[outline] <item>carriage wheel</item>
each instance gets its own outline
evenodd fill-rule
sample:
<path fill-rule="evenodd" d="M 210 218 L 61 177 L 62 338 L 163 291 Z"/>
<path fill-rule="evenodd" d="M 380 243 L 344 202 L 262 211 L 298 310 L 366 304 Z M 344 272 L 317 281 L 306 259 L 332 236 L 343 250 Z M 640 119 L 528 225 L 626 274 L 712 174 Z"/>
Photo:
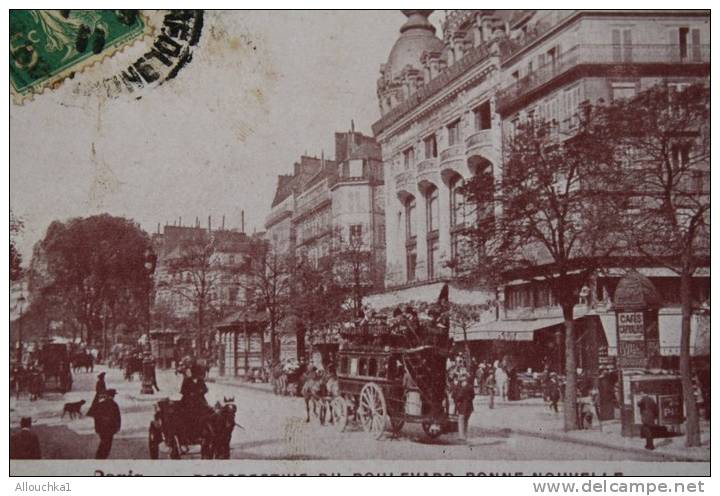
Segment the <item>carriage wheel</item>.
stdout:
<path fill-rule="evenodd" d="M 149 454 L 151 459 L 159 459 L 159 447 L 161 440 L 161 435 L 158 428 L 151 423 L 149 428 L 148 435 L 148 440 Z"/>
<path fill-rule="evenodd" d="M 426 421 L 422 423 L 423 429 L 427 436 L 433 439 L 437 438 L 438 436 L 442 434 L 442 429 L 440 425 L 435 422 Z"/>
<path fill-rule="evenodd" d="M 374 383 L 366 383 L 361 390 L 358 410 L 358 414 L 363 430 L 372 436 L 378 439 L 382 436 L 388 424 L 388 419 L 386 403 L 383 393 L 379 386 Z"/>
<path fill-rule="evenodd" d="M 334 398 L 330 404 L 331 420 L 335 428 L 340 432 L 344 431 L 347 424 L 348 416 L 348 409 L 347 404 L 344 398 L 340 396 Z"/>

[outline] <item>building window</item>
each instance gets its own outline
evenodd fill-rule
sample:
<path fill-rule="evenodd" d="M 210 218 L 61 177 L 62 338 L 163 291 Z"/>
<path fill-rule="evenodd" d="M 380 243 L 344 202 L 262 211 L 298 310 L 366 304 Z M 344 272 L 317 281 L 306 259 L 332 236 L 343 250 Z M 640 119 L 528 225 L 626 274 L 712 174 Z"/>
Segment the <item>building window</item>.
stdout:
<path fill-rule="evenodd" d="M 613 101 L 624 99 L 630 99 L 635 97 L 636 93 L 636 82 L 625 82 L 623 83 L 611 83 L 611 97 Z"/>
<path fill-rule="evenodd" d="M 428 279 L 434 279 L 438 274 L 438 266 L 439 258 L 438 254 L 439 250 L 439 245 L 437 236 L 433 236 L 432 238 L 428 239 L 427 243 L 428 245 Z"/>
<path fill-rule="evenodd" d="M 410 147 L 410 148 L 406 149 L 403 153 L 404 166 L 406 170 L 414 166 L 415 159 L 414 152 L 414 148 Z"/>
<path fill-rule="evenodd" d="M 676 144 L 671 147 L 671 152 L 672 166 L 676 171 L 684 169 L 688 167 L 690 160 L 690 145 L 687 143 L 682 143 L 680 144 Z"/>
<path fill-rule="evenodd" d="M 362 225 L 360 224 L 350 225 L 350 240 L 351 244 L 362 244 Z"/>
<path fill-rule="evenodd" d="M 354 159 L 349 161 L 349 177 L 355 177 L 353 178 L 363 177 L 363 160 L 359 159 Z"/>
<path fill-rule="evenodd" d="M 491 113 L 490 102 L 485 102 L 482 104 L 473 111 L 474 115 L 475 130 L 477 131 L 491 129 Z"/>
<path fill-rule="evenodd" d="M 415 237 L 415 216 L 416 202 L 414 198 L 408 199 L 405 205 L 406 229 L 406 241 L 410 241 L 411 239 Z"/>
<path fill-rule="evenodd" d="M 407 281 L 410 282 L 415 280 L 416 274 L 416 266 L 417 260 L 416 245 L 412 244 L 406 247 L 406 254 L 407 276 Z"/>
<path fill-rule="evenodd" d="M 612 29 L 613 62 L 632 62 L 632 29 Z"/>
<path fill-rule="evenodd" d="M 700 33 L 700 29 L 690 29 L 687 27 L 680 27 L 678 30 L 679 56 L 681 61 L 688 60 L 692 54 L 692 60 L 697 61 L 701 60 Z"/>
<path fill-rule="evenodd" d="M 436 137 L 434 133 L 424 139 L 425 157 L 426 159 L 437 158 L 437 146 Z"/>
<path fill-rule="evenodd" d="M 460 120 L 457 120 L 447 126 L 448 136 L 448 146 L 452 146 L 460 143 Z"/>
<path fill-rule="evenodd" d="M 439 192 L 438 188 L 433 186 L 426 194 L 426 206 L 427 210 L 426 214 L 427 218 L 427 229 L 428 233 L 437 230 L 439 227 Z"/>
<path fill-rule="evenodd" d="M 462 180 L 458 179 L 452 183 L 450 193 L 450 213 L 451 227 L 459 226 L 464 224 L 466 215 L 465 200 L 464 196 L 460 190 L 462 184 Z"/>

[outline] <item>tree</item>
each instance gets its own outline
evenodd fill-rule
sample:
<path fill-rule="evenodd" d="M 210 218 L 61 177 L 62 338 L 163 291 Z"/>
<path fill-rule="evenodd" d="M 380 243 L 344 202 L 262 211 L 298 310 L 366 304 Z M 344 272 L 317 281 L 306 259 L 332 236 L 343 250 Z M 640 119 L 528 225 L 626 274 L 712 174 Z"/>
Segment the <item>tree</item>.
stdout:
<path fill-rule="evenodd" d="M 345 237 L 341 229 L 337 228 L 334 233 L 333 244 L 330 257 L 326 261 L 332 265 L 332 270 L 335 276 L 335 289 L 338 293 L 338 297 L 344 296 L 351 308 L 352 316 L 356 318 L 361 315 L 363 299 L 379 284 L 381 273 L 378 263 L 368 243 L 366 243 L 361 234 L 355 234 L 350 232 Z"/>
<path fill-rule="evenodd" d="M 11 209 L 10 214 L 10 279 L 12 282 L 17 281 L 22 278 L 23 274 L 22 263 L 22 257 L 20 253 L 17 249 L 15 238 L 22 232 L 24 225 L 22 219 L 18 218 Z"/>
<path fill-rule="evenodd" d="M 532 280 L 537 277 L 543 277 L 562 310 L 565 336 L 565 366 L 566 384 L 564 429 L 576 429 L 576 359 L 573 312 L 581 287 L 605 260 L 622 248 L 622 240 L 618 233 L 618 215 L 623 203 L 623 191 L 619 164 L 612 148 L 605 145 L 609 132 L 604 112 L 586 105 L 579 110 L 574 120 L 576 127 L 572 133 L 562 134 L 556 122 L 528 121 L 520 125 L 504 144 L 502 177 L 496 181 L 491 170 L 480 171 L 460 189 L 470 204 L 475 206 L 477 221 L 465 231 L 473 247 L 470 265 L 465 268 L 493 286 L 508 278 Z"/>
<path fill-rule="evenodd" d="M 630 245 L 659 265 L 667 267 L 679 275 L 682 318 L 679 365 L 687 417 L 686 440 L 687 447 L 700 445 L 699 421 L 692 381 L 690 358 L 690 339 L 691 319 L 694 308 L 699 302 L 693 301 L 692 288 L 693 275 L 698 267 L 709 265 L 710 193 L 710 89 L 706 84 L 698 83 L 680 90 L 674 90 L 665 85 L 659 85 L 643 92 L 632 99 L 612 103 L 606 110 L 616 132 L 615 146 L 627 155 L 628 182 L 634 185 L 629 198 L 631 217 L 626 234 Z"/>
<path fill-rule="evenodd" d="M 215 256 L 215 246 L 213 238 L 208 234 L 203 232 L 201 236 L 182 242 L 175 253 L 166 259 L 167 273 L 173 278 L 181 282 L 177 284 L 164 284 L 167 289 L 180 296 L 190 304 L 196 313 L 196 346 L 198 350 L 204 350 L 206 345 L 206 327 L 208 314 L 214 310 L 214 294 L 220 275 L 220 263 Z"/>
<path fill-rule="evenodd" d="M 291 263 L 289 259 L 278 254 L 267 246 L 263 246 L 262 252 L 256 261 L 250 267 L 247 276 L 241 284 L 245 290 L 247 301 L 258 311 L 267 312 L 271 346 L 271 359 L 273 363 L 279 359 L 280 347 L 277 333 L 279 324 L 288 314 L 289 301 L 291 282 Z"/>
<path fill-rule="evenodd" d="M 146 312 L 150 285 L 149 281 L 150 275 L 146 266 L 148 254 L 152 252 L 149 237 L 135 223 L 127 219 L 104 214 L 83 218 L 75 218 L 66 222 L 54 221 L 48 228 L 46 235 L 34 255 L 41 256 L 45 259 L 33 265 L 43 266 L 30 289 L 38 295 L 43 304 L 58 308 L 61 315 L 67 315 L 65 322 L 76 321 L 88 344 L 94 344 L 99 335 L 105 336 L 108 327 L 128 322 L 128 315 L 132 312 Z"/>

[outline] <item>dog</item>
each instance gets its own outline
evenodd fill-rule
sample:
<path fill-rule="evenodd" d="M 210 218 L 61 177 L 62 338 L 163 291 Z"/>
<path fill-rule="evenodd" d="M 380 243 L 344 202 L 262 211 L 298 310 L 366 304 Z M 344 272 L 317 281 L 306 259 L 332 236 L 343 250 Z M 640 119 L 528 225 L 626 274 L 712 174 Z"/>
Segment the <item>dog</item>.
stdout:
<path fill-rule="evenodd" d="M 65 414 L 69 414 L 70 419 L 74 419 L 82 416 L 81 407 L 85 404 L 85 400 L 79 400 L 81 401 L 65 403 L 63 409 L 63 413 L 61 418 L 64 418 Z"/>

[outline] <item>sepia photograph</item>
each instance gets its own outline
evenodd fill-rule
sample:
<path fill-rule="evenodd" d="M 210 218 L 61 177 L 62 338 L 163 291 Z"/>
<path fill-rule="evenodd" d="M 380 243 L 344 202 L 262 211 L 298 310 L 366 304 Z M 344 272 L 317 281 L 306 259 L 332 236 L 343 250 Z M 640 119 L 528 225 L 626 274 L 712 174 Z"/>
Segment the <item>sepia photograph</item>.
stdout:
<path fill-rule="evenodd" d="M 9 461 L 10 476 L 196 475 L 710 476 L 710 10 L 609 10 L 11 10 L 9 16 Z"/>

